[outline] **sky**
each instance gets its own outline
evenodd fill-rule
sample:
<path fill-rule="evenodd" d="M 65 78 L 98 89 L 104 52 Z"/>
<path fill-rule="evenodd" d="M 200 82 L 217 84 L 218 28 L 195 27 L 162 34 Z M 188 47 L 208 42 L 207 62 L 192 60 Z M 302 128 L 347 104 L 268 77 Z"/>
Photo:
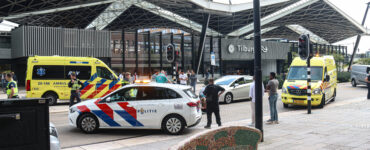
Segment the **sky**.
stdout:
<path fill-rule="evenodd" d="M 366 8 L 366 3 L 370 2 L 370 0 L 328 0 L 335 5 L 355 20 L 360 24 L 361 24 Z M 370 36 L 362 36 L 359 47 L 360 51 L 360 53 L 364 53 L 369 50 L 370 50 Z M 335 44 L 349 47 L 348 48 L 348 52 L 353 52 L 353 50 L 354 44 L 356 40 L 356 36 L 351 38 L 333 44 Z M 249 2 L 253 2 L 253 0 L 231 0 L 232 4 L 235 4 Z M 370 10 L 366 21 L 364 26 L 370 28 Z M 212 0 L 216 2 L 229 3 L 229 0 Z"/>

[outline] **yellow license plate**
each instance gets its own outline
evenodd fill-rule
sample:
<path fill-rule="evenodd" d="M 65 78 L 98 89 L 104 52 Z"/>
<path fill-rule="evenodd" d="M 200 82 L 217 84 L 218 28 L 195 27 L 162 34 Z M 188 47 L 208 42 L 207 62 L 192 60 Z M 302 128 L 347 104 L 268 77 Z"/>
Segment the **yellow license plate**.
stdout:
<path fill-rule="evenodd" d="M 304 104 L 306 102 L 303 100 L 294 100 L 294 103 L 300 104 Z"/>

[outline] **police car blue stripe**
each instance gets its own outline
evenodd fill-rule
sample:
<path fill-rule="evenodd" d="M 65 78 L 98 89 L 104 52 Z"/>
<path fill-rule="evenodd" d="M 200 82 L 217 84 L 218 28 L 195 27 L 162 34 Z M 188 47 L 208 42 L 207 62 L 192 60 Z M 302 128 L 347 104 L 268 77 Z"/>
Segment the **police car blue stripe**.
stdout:
<path fill-rule="evenodd" d="M 133 126 L 143 126 L 143 124 L 141 123 L 127 112 L 124 110 L 116 110 L 114 111 L 118 114 L 130 124 Z"/>
<path fill-rule="evenodd" d="M 107 114 L 100 110 L 92 110 L 93 113 L 100 118 L 106 123 L 110 126 L 115 127 L 121 126 L 107 115 Z"/>
<path fill-rule="evenodd" d="M 106 79 L 102 79 L 101 78 L 100 83 L 96 84 L 97 87 L 95 88 L 98 88 L 102 85 L 107 81 Z"/>

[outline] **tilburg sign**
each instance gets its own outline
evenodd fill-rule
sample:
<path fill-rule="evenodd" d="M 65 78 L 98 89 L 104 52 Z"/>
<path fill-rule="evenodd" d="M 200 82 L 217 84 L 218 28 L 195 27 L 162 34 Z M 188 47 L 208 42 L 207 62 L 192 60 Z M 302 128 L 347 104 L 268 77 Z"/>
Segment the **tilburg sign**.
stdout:
<path fill-rule="evenodd" d="M 235 47 L 237 50 L 239 52 L 254 53 L 254 47 L 249 47 L 246 45 L 236 45 L 236 47 L 232 44 L 229 44 L 228 47 L 228 52 L 231 54 L 235 52 Z M 268 48 L 264 46 L 261 46 L 261 50 L 263 53 L 267 53 L 268 52 Z"/>

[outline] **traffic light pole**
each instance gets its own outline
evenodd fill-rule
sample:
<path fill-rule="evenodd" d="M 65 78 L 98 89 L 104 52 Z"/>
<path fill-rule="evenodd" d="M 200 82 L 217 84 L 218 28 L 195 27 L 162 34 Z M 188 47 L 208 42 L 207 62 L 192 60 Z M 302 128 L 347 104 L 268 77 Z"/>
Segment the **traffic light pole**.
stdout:
<path fill-rule="evenodd" d="M 254 60 L 254 64 L 255 88 L 255 110 L 255 114 L 256 122 L 255 127 L 260 130 L 262 134 L 262 138 L 261 142 L 263 142 L 264 138 L 263 129 L 263 113 L 262 108 L 263 110 L 262 91 L 262 81 L 261 60 L 261 35 L 260 14 L 260 1 L 258 0 L 253 0 L 254 16 L 254 51 L 255 49 L 254 54 L 255 59 Z"/>
<path fill-rule="evenodd" d="M 311 72 L 310 61 L 310 57 L 308 57 L 307 62 L 307 102 L 308 108 L 307 106 L 308 111 L 307 109 L 308 112 L 306 113 L 311 114 Z M 309 47 L 310 49 L 310 44 Z"/>

